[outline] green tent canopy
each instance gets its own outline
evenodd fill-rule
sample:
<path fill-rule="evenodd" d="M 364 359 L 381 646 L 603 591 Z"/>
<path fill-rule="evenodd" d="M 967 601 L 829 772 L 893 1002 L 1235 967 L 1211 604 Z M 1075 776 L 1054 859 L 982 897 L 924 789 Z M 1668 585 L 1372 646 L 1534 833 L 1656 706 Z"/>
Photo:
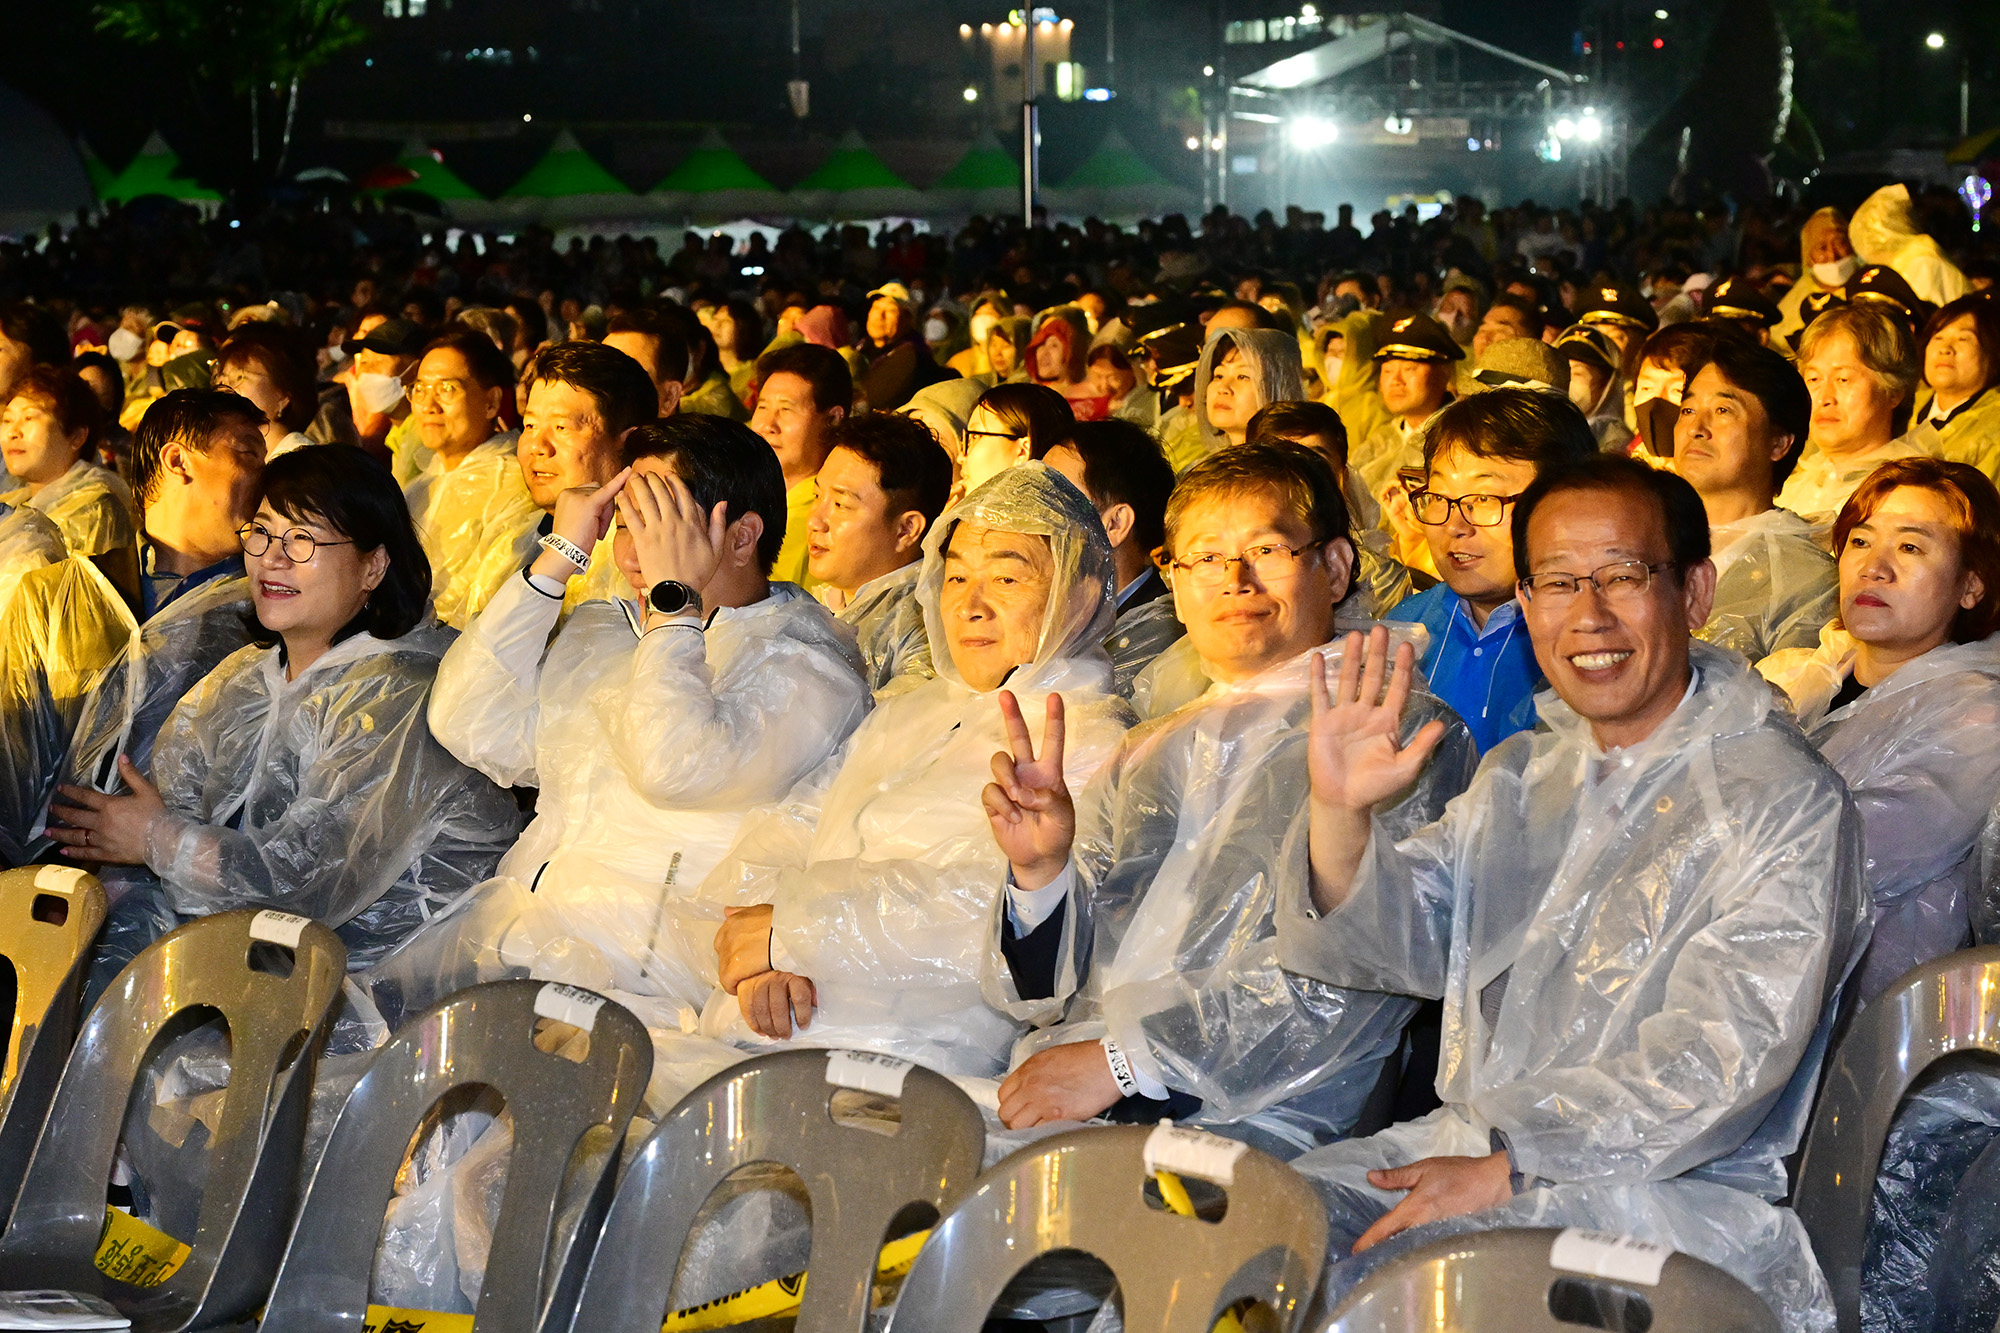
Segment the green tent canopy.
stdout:
<path fill-rule="evenodd" d="M 175 176 L 180 160 L 156 129 L 150 136 L 127 168 L 99 191 L 103 199 L 127 202 L 146 195 L 161 195 L 184 202 L 219 202 L 223 196 L 192 181 Z"/>
<path fill-rule="evenodd" d="M 404 188 L 420 191 L 443 203 L 464 200 L 482 200 L 483 196 L 448 167 L 434 151 L 420 139 L 411 139 L 403 148 L 396 159 L 397 164 L 413 172 L 418 179 Z"/>
<path fill-rule="evenodd" d="M 1195 204 L 1189 192 L 1169 179 L 1138 154 L 1120 132 L 1113 128 L 1090 156 L 1057 187 L 1046 191 L 1046 201 L 1052 212 L 1080 216 L 1089 215 L 1111 220 L 1127 220 L 1185 210 Z"/>
<path fill-rule="evenodd" d="M 1018 211 L 1021 203 L 1021 168 L 1007 152 L 989 126 L 952 168 L 931 185 L 930 194 L 937 203 L 946 209 L 971 213 Z"/>
<path fill-rule="evenodd" d="M 79 136 L 76 141 L 76 147 L 93 191 L 101 198 L 105 197 L 106 191 L 115 179 L 114 173 L 83 137 Z"/>
<path fill-rule="evenodd" d="M 711 128 L 692 152 L 654 188 L 654 193 L 704 195 L 733 191 L 756 191 L 777 194 L 776 187 L 750 167 L 742 157 L 729 147 L 719 132 Z"/>
<path fill-rule="evenodd" d="M 556 138 L 543 158 L 506 192 L 504 197 L 512 199 L 561 199 L 582 196 L 630 195 L 629 189 L 588 154 L 570 131 L 564 129 Z"/>
<path fill-rule="evenodd" d="M 832 154 L 814 172 L 792 189 L 792 197 L 800 211 L 838 218 L 871 218 L 898 215 L 919 215 L 926 211 L 926 197 L 886 165 L 865 143 L 857 131 L 849 130 L 837 143 Z"/>

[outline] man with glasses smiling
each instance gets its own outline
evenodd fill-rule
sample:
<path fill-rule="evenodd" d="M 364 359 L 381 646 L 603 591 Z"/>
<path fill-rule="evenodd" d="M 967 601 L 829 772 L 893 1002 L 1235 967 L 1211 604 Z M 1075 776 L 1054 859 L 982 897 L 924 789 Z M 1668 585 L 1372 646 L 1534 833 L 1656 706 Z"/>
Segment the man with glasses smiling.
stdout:
<path fill-rule="evenodd" d="M 1587 458 L 1597 452 L 1593 434 L 1581 414 L 1563 396 L 1522 388 L 1500 388 L 1467 396 L 1448 405 L 1430 425 L 1425 442 L 1426 486 L 1411 496 L 1411 505 L 1443 582 L 1405 601 L 1392 614 L 1396 620 L 1424 624 L 1430 641 L 1420 663 L 1432 690 L 1465 720 L 1482 754 L 1508 736 L 1535 725 L 1534 694 L 1545 686 L 1515 599 L 1512 506 L 1541 471 L 1555 464 Z"/>
<path fill-rule="evenodd" d="M 1279 954 L 1286 968 L 1328 984 L 1442 998 L 1445 1018 L 1435 1114 L 1303 1156 L 1293 1165 L 1317 1185 L 1332 1217 L 1328 1303 L 1378 1264 L 1436 1237 L 1505 1226 L 1573 1226 L 1619 1232 L 1716 1262 L 1769 1300 L 1787 1328 L 1832 1326 L 1831 1298 L 1796 1217 L 1775 1204 L 1788 1190 L 1784 1162 L 1802 1133 L 1840 989 L 1866 938 L 1856 815 L 1846 790 L 1740 658 L 1690 637 L 1707 619 L 1715 585 L 1702 500 L 1684 480 L 1625 457 L 1602 455 L 1549 470 L 1516 500 L 1512 521 L 1524 619 L 1553 692 L 1542 697 L 1542 727 L 1497 746 L 1442 819 L 1407 836 L 1370 811 L 1422 771 L 1436 731 L 1410 732 L 1403 714 L 1413 654 L 1352 639 L 1338 671 L 1316 672 L 1310 736 L 1311 830 L 1278 905 Z"/>

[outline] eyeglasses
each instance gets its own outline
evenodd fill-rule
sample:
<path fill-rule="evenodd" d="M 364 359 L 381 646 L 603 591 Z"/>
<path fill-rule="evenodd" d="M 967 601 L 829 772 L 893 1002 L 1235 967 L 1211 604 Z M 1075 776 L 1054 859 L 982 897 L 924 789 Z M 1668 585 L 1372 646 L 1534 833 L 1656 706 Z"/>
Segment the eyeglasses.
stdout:
<path fill-rule="evenodd" d="M 261 557 L 268 551 L 274 541 L 278 542 L 286 558 L 295 565 L 311 562 L 320 547 L 356 544 L 352 540 L 332 541 L 317 538 L 304 529 L 293 529 L 283 534 L 282 538 L 254 522 L 245 524 L 236 531 L 244 553 L 254 557 Z"/>
<path fill-rule="evenodd" d="M 1632 602 L 1648 591 L 1654 575 L 1677 566 L 1672 561 L 1656 563 L 1633 560 L 1607 564 L 1587 574 L 1552 572 L 1530 575 L 1518 581 L 1517 588 L 1525 599 L 1550 604 L 1565 604 L 1577 596 L 1586 582 L 1608 601 Z"/>
<path fill-rule="evenodd" d="M 1417 491 L 1410 496 L 1413 514 L 1419 522 L 1431 526 L 1441 526 L 1447 523 L 1454 508 L 1460 512 L 1468 524 L 1477 527 L 1495 527 L 1503 521 L 1507 506 L 1519 499 L 1518 495 L 1475 494 L 1456 497 L 1447 496 L 1426 489 Z"/>
<path fill-rule="evenodd" d="M 440 403 L 448 405 L 456 402 L 465 396 L 466 386 L 462 381 L 453 379 L 441 380 L 417 380 L 409 389 L 409 397 L 413 405 L 420 405 L 434 398 Z"/>
<path fill-rule="evenodd" d="M 1268 544 L 1249 547 L 1237 556 L 1226 556 L 1217 552 L 1196 552 L 1185 558 L 1169 561 L 1170 567 L 1183 571 L 1193 587 L 1212 588 L 1223 584 L 1230 564 L 1241 564 L 1262 582 L 1272 582 L 1291 577 L 1295 574 L 1305 554 L 1324 545 L 1323 539 L 1295 547 L 1278 544 Z"/>
<path fill-rule="evenodd" d="M 1012 441 L 1017 441 L 1027 437 L 1023 434 L 1006 432 L 967 430 L 964 434 L 968 437 L 977 437 L 996 438 Z"/>

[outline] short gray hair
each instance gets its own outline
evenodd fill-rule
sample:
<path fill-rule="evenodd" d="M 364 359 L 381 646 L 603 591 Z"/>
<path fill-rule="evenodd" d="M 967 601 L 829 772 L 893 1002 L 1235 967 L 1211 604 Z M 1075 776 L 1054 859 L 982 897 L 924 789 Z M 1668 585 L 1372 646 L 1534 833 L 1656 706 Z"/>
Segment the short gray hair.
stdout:
<path fill-rule="evenodd" d="M 1834 305 L 1812 321 L 1800 335 L 1797 360 L 1802 369 L 1822 345 L 1837 334 L 1846 333 L 1853 339 L 1861 361 L 1883 394 L 1898 405 L 1908 399 L 1920 378 L 1921 367 L 1909 330 L 1901 321 L 1866 304 Z"/>

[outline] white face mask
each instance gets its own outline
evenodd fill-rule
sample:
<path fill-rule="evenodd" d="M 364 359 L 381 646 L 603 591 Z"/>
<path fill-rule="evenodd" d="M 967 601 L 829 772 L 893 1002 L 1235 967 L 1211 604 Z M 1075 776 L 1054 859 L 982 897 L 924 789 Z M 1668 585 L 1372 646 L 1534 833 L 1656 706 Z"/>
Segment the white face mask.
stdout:
<path fill-rule="evenodd" d="M 1323 360 L 1322 380 L 1330 386 L 1338 381 L 1341 373 L 1344 357 L 1328 357 Z"/>
<path fill-rule="evenodd" d="M 120 327 L 112 332 L 107 341 L 108 353 L 116 360 L 123 362 L 137 361 L 143 353 L 144 342 L 139 335 L 126 328 Z"/>
<path fill-rule="evenodd" d="M 948 321 L 940 318 L 926 320 L 924 327 L 924 337 L 927 343 L 934 345 L 940 344 L 948 338 L 950 333 L 950 325 Z"/>
<path fill-rule="evenodd" d="M 990 313 L 983 312 L 974 316 L 970 321 L 969 330 L 973 345 L 983 347 L 987 338 L 998 323 L 998 317 Z"/>
<path fill-rule="evenodd" d="M 1850 255 L 1836 261 L 1811 264 L 1811 271 L 1815 280 L 1821 287 L 1831 290 L 1842 288 L 1862 267 L 1859 256 Z"/>
<path fill-rule="evenodd" d="M 356 393 L 364 408 L 373 413 L 387 414 L 405 397 L 405 387 L 399 377 L 380 373 L 361 373 L 356 376 Z"/>

